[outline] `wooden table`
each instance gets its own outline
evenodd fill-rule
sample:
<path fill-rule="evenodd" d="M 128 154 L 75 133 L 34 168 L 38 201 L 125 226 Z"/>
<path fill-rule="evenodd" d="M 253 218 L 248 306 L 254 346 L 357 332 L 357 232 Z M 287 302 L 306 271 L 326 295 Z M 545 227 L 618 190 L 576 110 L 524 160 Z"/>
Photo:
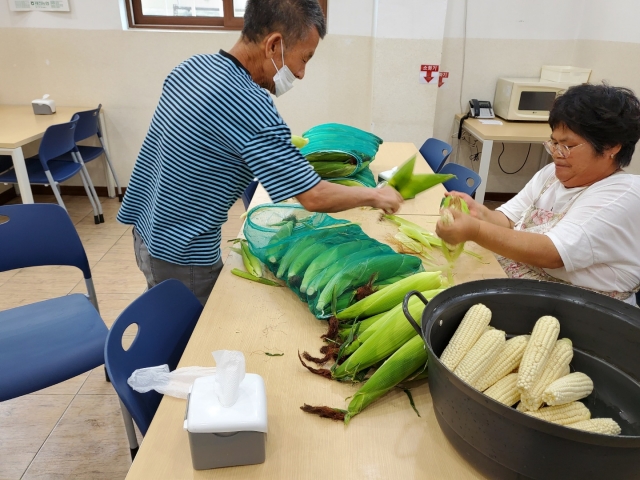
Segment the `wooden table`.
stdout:
<path fill-rule="evenodd" d="M 483 145 L 478 172 L 482 181 L 475 194 L 475 201 L 483 203 L 486 190 L 492 150 L 494 141 L 506 143 L 541 143 L 550 139 L 551 129 L 547 122 L 532 122 L 510 121 L 497 117 L 493 119 L 484 120 L 496 120 L 502 122 L 502 125 L 483 124 L 480 119 L 471 118 L 464 120 L 462 128 L 479 140 Z M 540 168 L 544 165 L 548 156 L 543 148 L 540 160 Z M 455 116 L 457 126 L 463 116 L 459 114 Z"/>
<path fill-rule="evenodd" d="M 314 479 L 328 477 L 351 479 L 463 479 L 484 478 L 461 457 L 446 440 L 435 419 L 428 384 L 423 381 L 411 389 L 420 417 L 416 416 L 402 390 L 392 391 L 352 420 L 349 426 L 303 413 L 299 408 L 304 403 L 345 408 L 345 399 L 357 390 L 356 386 L 327 380 L 309 373 L 299 363 L 296 352 L 306 350 L 317 354 L 322 342 L 319 337 L 326 331 L 326 322 L 314 319 L 305 305 L 288 288 L 276 288 L 250 282 L 232 275 L 230 269 L 243 268 L 239 255 L 231 253 L 182 357 L 179 367 L 193 365 L 210 366 L 214 364 L 211 352 L 218 349 L 240 350 L 245 353 L 247 372 L 261 374 L 267 387 L 268 425 L 267 455 L 265 464 L 195 472 L 192 467 L 187 435 L 183 428 L 185 401 L 170 397 L 163 399 L 127 477 L 131 479 Z M 459 283 L 479 279 L 505 276 L 492 254 L 474 244 L 468 244 L 468 248 L 483 255 L 483 262 L 463 254 L 454 271 L 455 281 Z M 398 230 L 392 224 L 378 222 L 379 212 L 369 209 L 355 209 L 338 215 L 358 222 L 371 237 L 384 241 Z M 379 168 L 394 158 L 403 160 L 416 150 L 412 144 L 386 144 L 381 152 Z M 438 210 L 434 205 L 426 205 L 425 199 L 439 204 L 441 195 L 425 194 L 417 198 L 413 209 Z M 438 216 L 410 213 L 405 218 L 433 229 Z M 269 200 L 264 190 L 258 189 L 252 202 L 254 206 Z M 280 357 L 266 356 L 264 352 L 285 353 Z"/>
<path fill-rule="evenodd" d="M 31 105 L 0 105 L 0 155 L 11 155 L 17 178 L 21 197 L 23 203 L 33 203 L 33 197 L 27 173 L 22 146 L 42 138 L 47 128 L 51 125 L 68 122 L 76 112 L 90 110 L 97 107 L 57 107 L 54 115 L 35 115 Z M 105 161 L 105 175 L 107 179 L 109 196 L 115 196 L 114 183 Z M 108 141 L 102 108 L 100 114 L 100 126 L 103 136 L 104 148 L 108 150 Z"/>

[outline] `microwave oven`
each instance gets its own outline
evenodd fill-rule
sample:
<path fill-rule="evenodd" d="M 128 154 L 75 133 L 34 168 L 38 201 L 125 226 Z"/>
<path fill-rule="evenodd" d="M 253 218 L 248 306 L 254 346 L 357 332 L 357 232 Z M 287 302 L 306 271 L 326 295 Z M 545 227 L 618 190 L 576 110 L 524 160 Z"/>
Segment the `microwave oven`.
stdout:
<path fill-rule="evenodd" d="M 550 110 L 556 97 L 575 83 L 564 83 L 540 80 L 532 78 L 498 78 L 493 105 L 495 114 L 506 120 L 518 121 L 548 121 Z"/>

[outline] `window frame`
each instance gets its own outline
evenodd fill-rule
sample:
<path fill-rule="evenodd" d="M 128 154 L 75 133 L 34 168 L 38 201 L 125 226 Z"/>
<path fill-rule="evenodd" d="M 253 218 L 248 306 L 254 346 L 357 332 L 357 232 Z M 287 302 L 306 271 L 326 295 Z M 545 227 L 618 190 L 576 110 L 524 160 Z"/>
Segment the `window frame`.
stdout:
<path fill-rule="evenodd" d="M 128 25 L 130 29 L 143 29 L 192 30 L 235 31 L 243 30 L 243 19 L 234 17 L 233 12 L 233 0 L 222 0 L 224 17 L 162 16 L 144 15 L 142 8 L 142 0 L 125 0 Z M 325 19 L 327 14 L 328 0 L 318 0 L 325 13 Z"/>

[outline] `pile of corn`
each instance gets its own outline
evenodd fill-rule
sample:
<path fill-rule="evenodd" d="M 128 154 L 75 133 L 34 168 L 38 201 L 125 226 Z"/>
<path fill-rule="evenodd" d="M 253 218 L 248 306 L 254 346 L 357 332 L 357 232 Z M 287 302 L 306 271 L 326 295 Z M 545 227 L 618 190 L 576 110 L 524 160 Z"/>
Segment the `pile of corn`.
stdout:
<path fill-rule="evenodd" d="M 621 433 L 621 427 L 611 418 L 601 418 L 591 419 L 591 413 L 580 400 L 590 395 L 593 390 L 593 382 L 586 374 L 578 372 L 570 373 L 570 364 L 573 357 L 572 342 L 566 338 L 558 339 L 561 324 L 553 316 L 544 316 L 537 321 L 530 336 L 522 335 L 506 340 L 505 332 L 490 327 L 491 312 L 485 305 L 477 304 L 469 309 L 440 358 L 441 362 L 458 377 L 477 390 L 505 405 L 512 407 L 517 404 L 516 410 L 539 419 L 573 428 L 601 434 L 616 435 Z"/>
<path fill-rule="evenodd" d="M 283 281 L 301 300 L 307 303 L 311 312 L 318 318 L 328 318 L 346 308 L 367 295 L 384 288 L 404 278 L 424 270 L 421 259 L 414 256 L 396 253 L 392 248 L 367 236 L 358 225 L 323 214 L 312 214 L 298 206 L 262 205 L 251 210 L 248 214 L 244 230 L 249 252 L 260 260 L 276 279 Z M 253 265 L 250 261 L 247 269 L 250 274 Z"/>
<path fill-rule="evenodd" d="M 329 369 L 316 369 L 302 364 L 312 372 L 334 380 L 357 382 L 365 381 L 364 385 L 352 396 L 346 410 L 327 407 L 313 407 L 305 405 L 302 410 L 329 418 L 342 420 L 346 423 L 374 401 L 381 397 L 402 382 L 426 377 L 427 352 L 423 340 L 405 318 L 401 303 L 407 293 L 413 290 L 420 291 L 429 300 L 442 291 L 440 272 L 422 272 L 397 282 L 369 296 L 341 312 L 337 317 L 342 326 L 333 351 L 328 347 L 326 358 L 316 359 L 305 352 L 304 358 L 315 363 L 323 363 L 334 357 L 336 363 Z M 409 303 L 409 309 L 414 318 L 421 319 L 424 304 L 415 297 Z M 376 369 L 371 376 L 367 378 L 372 369 Z"/>
<path fill-rule="evenodd" d="M 316 126 L 304 132 L 302 136 L 292 136 L 292 142 L 297 146 L 316 172 L 322 179 L 349 186 L 358 186 L 375 187 L 376 183 L 373 174 L 369 168 L 369 164 L 373 161 L 382 141 L 379 137 L 351 126 L 333 123 L 329 123 Z"/>

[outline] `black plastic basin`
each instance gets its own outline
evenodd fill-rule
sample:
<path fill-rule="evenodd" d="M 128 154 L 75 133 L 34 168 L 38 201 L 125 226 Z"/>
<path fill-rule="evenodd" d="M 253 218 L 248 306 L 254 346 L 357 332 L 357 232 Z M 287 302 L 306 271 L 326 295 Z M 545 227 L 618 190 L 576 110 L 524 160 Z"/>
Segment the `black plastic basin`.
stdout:
<path fill-rule="evenodd" d="M 447 289 L 429 302 L 423 313 L 421 326 L 415 325 L 424 339 L 430 356 L 428 368 L 430 390 L 437 419 L 444 433 L 457 450 L 481 471 L 492 478 L 579 479 L 640 479 L 640 309 L 587 290 L 565 285 L 529 280 L 499 279 L 470 282 Z M 571 370 L 587 373 L 594 381 L 594 392 L 583 401 L 592 413 L 592 418 L 611 417 L 623 428 L 621 436 L 609 436 L 580 431 L 542 421 L 500 404 L 462 382 L 440 362 L 439 358 L 467 310 L 476 303 L 484 303 L 492 312 L 491 325 L 512 335 L 528 334 L 542 315 L 553 315 L 561 322 L 560 337 L 568 337 L 573 341 L 574 353 Z M 405 297 L 405 304 L 414 291 Z"/>

